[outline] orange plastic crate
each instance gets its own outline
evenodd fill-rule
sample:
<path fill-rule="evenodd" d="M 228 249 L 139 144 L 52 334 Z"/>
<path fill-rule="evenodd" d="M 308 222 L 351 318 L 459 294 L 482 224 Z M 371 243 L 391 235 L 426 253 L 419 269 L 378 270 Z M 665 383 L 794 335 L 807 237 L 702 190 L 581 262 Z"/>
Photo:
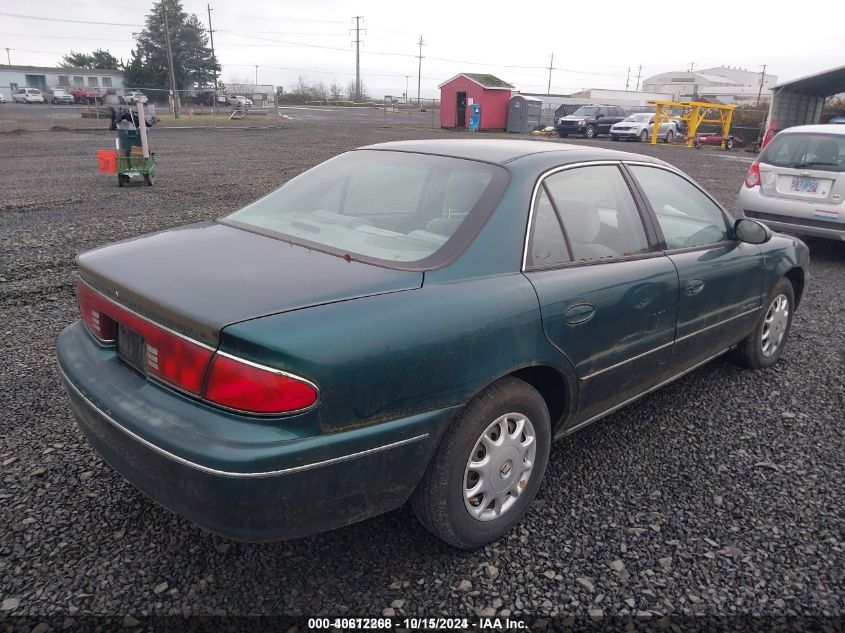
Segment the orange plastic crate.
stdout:
<path fill-rule="evenodd" d="M 103 173 L 117 173 L 117 157 L 116 150 L 97 150 L 97 156 L 99 163 L 99 170 Z"/>

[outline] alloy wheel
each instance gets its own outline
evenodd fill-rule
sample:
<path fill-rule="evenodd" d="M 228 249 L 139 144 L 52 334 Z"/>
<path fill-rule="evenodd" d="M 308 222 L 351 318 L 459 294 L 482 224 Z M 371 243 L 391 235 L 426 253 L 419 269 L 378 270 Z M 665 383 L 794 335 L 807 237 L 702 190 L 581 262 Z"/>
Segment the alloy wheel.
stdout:
<path fill-rule="evenodd" d="M 500 517 L 511 509 L 526 488 L 535 463 L 537 439 L 533 425 L 525 415 L 518 413 L 509 413 L 499 417 L 487 427 L 478 439 L 467 462 L 464 475 L 464 501 L 466 509 L 473 518 L 482 521 L 491 521 Z"/>

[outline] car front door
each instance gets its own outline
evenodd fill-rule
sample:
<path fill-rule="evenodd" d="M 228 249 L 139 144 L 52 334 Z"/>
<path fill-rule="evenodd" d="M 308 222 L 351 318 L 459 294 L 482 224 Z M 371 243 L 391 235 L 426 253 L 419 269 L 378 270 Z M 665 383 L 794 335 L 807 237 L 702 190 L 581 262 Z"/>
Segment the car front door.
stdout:
<path fill-rule="evenodd" d="M 596 129 L 597 134 L 605 134 L 609 133 L 610 125 L 608 122 L 608 112 L 606 108 L 602 107 L 597 112 L 595 121 Z"/>
<path fill-rule="evenodd" d="M 631 164 L 627 165 L 650 208 L 663 248 L 678 270 L 680 293 L 677 331 L 674 349 L 676 368 L 681 369 L 695 365 L 727 349 L 745 337 L 755 324 L 762 306 L 763 260 L 759 246 L 735 240 L 728 216 L 717 203 L 687 178 L 672 170 L 658 165 Z"/>
<path fill-rule="evenodd" d="M 524 270 L 538 294 L 545 335 L 575 367 L 579 381 L 578 409 L 568 428 L 582 424 L 660 382 L 670 375 L 678 296 L 678 277 L 673 263 L 657 248 L 656 235 L 649 221 L 639 212 L 624 172 L 618 163 L 567 167 L 545 176 L 536 189 Z"/>

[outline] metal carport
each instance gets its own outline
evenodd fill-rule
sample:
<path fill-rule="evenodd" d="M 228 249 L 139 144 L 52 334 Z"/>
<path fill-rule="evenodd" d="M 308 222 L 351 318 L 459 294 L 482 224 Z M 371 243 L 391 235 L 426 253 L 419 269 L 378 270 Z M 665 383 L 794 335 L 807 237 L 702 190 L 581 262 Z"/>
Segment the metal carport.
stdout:
<path fill-rule="evenodd" d="M 774 86 L 766 129 L 774 128 L 780 130 L 797 125 L 816 124 L 820 123 L 825 99 L 836 94 L 845 92 L 845 65 L 840 67 L 821 72 Z"/>

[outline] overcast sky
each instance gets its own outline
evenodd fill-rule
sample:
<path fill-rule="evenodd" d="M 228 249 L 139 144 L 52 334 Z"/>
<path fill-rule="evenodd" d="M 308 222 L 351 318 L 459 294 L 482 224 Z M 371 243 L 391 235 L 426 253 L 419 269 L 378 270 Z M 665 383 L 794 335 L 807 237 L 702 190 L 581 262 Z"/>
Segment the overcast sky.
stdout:
<path fill-rule="evenodd" d="M 362 15 L 361 76 L 370 95 L 402 95 L 408 76 L 409 94 L 416 97 L 418 38 L 423 35 L 422 97 L 437 96 L 436 85 L 460 72 L 490 72 L 528 92 L 547 92 L 549 54 L 554 53 L 551 93 L 569 93 L 586 87 L 625 89 L 627 71 L 631 69 L 630 89 L 635 88 L 638 65 L 642 64 L 642 78 L 670 70 L 702 69 L 720 65 L 738 66 L 758 73 L 764 64 L 781 81 L 845 64 L 845 0 L 832 0 L 803 4 L 774 0 L 768 2 L 706 3 L 713 8 L 724 7 L 725 13 L 699 11 L 691 3 L 651 2 L 464 2 L 429 0 L 425 3 L 380 0 L 287 2 L 266 0 L 242 2 L 211 0 L 216 52 L 223 67 L 222 81 L 254 80 L 258 64 L 258 82 L 289 87 L 301 74 L 311 81 L 338 82 L 344 86 L 355 76 L 353 15 Z M 53 66 L 60 61 L 62 53 L 103 48 L 126 60 L 134 44 L 132 34 L 140 30 L 152 1 L 63 0 L 1 0 L 0 12 L 48 18 L 37 20 L 0 15 L 0 54 L 5 65 L 8 46 L 12 64 Z M 206 0 L 183 0 L 183 7 L 207 24 Z M 115 25 L 86 24 L 82 21 L 124 23 Z"/>

